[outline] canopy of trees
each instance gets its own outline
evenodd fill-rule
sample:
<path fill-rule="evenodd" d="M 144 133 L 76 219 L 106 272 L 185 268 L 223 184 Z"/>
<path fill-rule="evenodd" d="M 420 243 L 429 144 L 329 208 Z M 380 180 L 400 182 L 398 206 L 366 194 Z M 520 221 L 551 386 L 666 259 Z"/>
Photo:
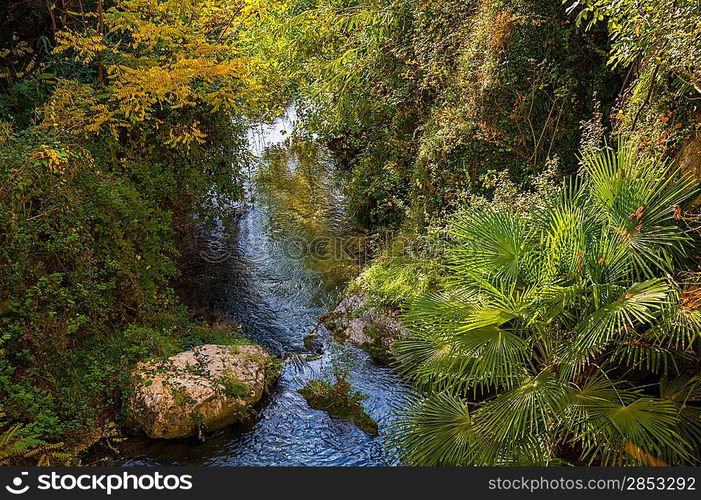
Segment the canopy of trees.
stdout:
<path fill-rule="evenodd" d="M 389 234 L 391 239 L 353 284 L 371 305 L 399 310 L 409 331 L 392 352 L 394 367 L 416 386 L 420 397 L 400 414 L 390 443 L 404 462 L 415 465 L 594 464 L 698 464 L 701 459 L 700 398 L 701 293 L 698 176 L 701 172 L 701 3 L 688 0 L 296 0 L 9 0 L 0 15 L 0 463 L 67 462 L 119 427 L 123 383 L 136 362 L 206 341 L 231 342 L 225 332 L 194 320 L 172 289 L 184 230 L 209 223 L 219 208 L 242 196 L 242 170 L 249 162 L 244 132 L 250 119 L 272 118 L 294 100 L 306 133 L 329 149 L 349 176 L 347 191 L 351 219 L 370 235 Z"/>

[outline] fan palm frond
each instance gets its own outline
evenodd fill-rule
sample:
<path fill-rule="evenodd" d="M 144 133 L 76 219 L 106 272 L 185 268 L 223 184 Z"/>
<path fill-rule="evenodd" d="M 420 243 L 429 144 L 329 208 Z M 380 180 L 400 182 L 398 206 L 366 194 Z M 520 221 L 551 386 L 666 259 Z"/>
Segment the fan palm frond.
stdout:
<path fill-rule="evenodd" d="M 670 458 L 680 461 L 690 458 L 690 446 L 677 431 L 680 421 L 678 409 L 674 403 L 653 398 L 641 397 L 629 401 L 630 394 L 624 399 L 582 398 L 579 403 L 582 407 L 585 420 L 575 439 L 582 443 L 582 458 L 590 462 L 599 461 L 603 465 L 623 465 L 628 464 L 649 465 L 653 459 L 667 463 Z"/>
<path fill-rule="evenodd" d="M 670 379 L 663 378 L 660 383 L 660 398 L 664 400 L 673 402 L 678 406 L 680 423 L 678 427 L 679 432 L 683 440 L 691 446 L 691 454 L 695 457 L 701 457 L 701 410 L 698 405 L 701 400 L 701 376 L 697 375 L 695 376 L 681 376 Z"/>
<path fill-rule="evenodd" d="M 650 335 L 660 344 L 670 349 L 681 351 L 686 351 L 701 343 L 701 304 L 689 299 L 690 295 L 697 295 L 701 301 L 701 289 L 691 289 L 692 293 L 687 295 L 687 290 L 676 291 L 670 297 L 668 306 L 663 309 L 662 316 L 650 331 Z"/>
<path fill-rule="evenodd" d="M 684 174 L 666 162 L 655 158 L 639 158 L 637 148 L 620 142 L 616 153 L 609 147 L 598 153 L 586 152 L 582 158 L 583 167 L 586 172 L 592 199 L 606 220 L 609 229 L 627 248 L 639 278 L 653 276 L 656 268 L 666 272 L 672 270 L 672 258 L 683 256 L 685 247 L 692 241 L 685 233 L 679 231 L 675 215 L 675 209 L 693 199 L 698 192 L 698 183 L 688 174 Z"/>
<path fill-rule="evenodd" d="M 617 343 L 609 359 L 611 363 L 637 370 L 651 373 L 660 374 L 679 371 L 679 365 L 677 361 L 683 354 L 676 350 L 667 348 L 657 343 L 647 335 L 640 338 L 629 338 Z"/>
<path fill-rule="evenodd" d="M 411 465 L 436 466 L 452 466 L 467 465 L 471 463 L 471 447 L 478 437 L 475 433 L 467 403 L 459 397 L 443 392 L 413 402 L 399 414 L 397 419 L 392 425 L 389 444 L 403 463 Z"/>
<path fill-rule="evenodd" d="M 485 403 L 475 412 L 475 429 L 482 435 L 507 447 L 512 442 L 518 442 L 529 436 L 537 436 L 545 433 L 557 427 L 566 414 L 571 392 L 570 385 L 553 373 L 543 372 L 525 381 L 520 386 L 500 394 L 492 400 Z"/>
<path fill-rule="evenodd" d="M 477 275 L 482 274 L 489 274 L 512 281 L 517 281 L 522 261 L 530 249 L 530 239 L 527 228 L 521 221 L 512 214 L 493 211 L 481 211 L 470 214 L 467 218 L 458 221 L 455 225 L 453 233 L 457 245 L 453 247 L 451 254 L 454 266 L 459 274 Z"/>
<path fill-rule="evenodd" d="M 433 333 L 450 335 L 457 328 L 464 324 L 466 318 L 483 306 L 485 301 L 474 292 L 461 289 L 442 294 L 436 293 L 430 293 L 413 301 L 408 306 L 402 317 L 402 322 L 413 331 L 430 329 Z"/>
<path fill-rule="evenodd" d="M 636 334 L 638 328 L 648 324 L 654 319 L 657 312 L 664 306 L 671 291 L 671 286 L 665 279 L 654 279 L 639 283 L 635 283 L 626 290 L 615 300 L 607 303 L 583 318 L 576 327 L 577 336 L 565 348 L 563 359 L 566 363 L 566 370 L 571 374 L 584 367 L 590 358 L 599 353 L 614 340 L 620 340 Z"/>
<path fill-rule="evenodd" d="M 466 368 L 465 375 L 474 385 L 482 388 L 491 387 L 498 387 L 511 388 L 520 382 L 529 372 L 532 367 L 530 356 L 530 341 L 492 324 L 465 332 L 458 332 L 453 339 L 453 344 L 460 355 L 473 358 L 473 362 Z"/>

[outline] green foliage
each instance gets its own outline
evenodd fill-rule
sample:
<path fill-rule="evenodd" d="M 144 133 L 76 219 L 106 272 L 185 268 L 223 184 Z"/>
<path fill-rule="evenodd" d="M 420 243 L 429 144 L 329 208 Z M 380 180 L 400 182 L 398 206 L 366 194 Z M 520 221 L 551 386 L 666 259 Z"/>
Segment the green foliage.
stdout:
<path fill-rule="evenodd" d="M 489 170 L 507 171 L 520 190 L 528 188 L 535 176 L 557 157 L 564 173 L 573 165 L 579 140 L 579 121 L 591 116 L 593 96 L 598 95 L 607 109 L 614 97 L 616 77 L 606 71 L 600 52 L 605 43 L 598 32 L 585 40 L 570 22 L 558 2 L 502 1 L 480 2 L 463 34 L 464 42 L 458 51 L 455 69 L 445 83 L 424 126 L 417 158 L 417 199 L 424 208 L 423 219 L 430 220 L 436 211 L 450 212 L 474 192 L 481 192 L 478 179 Z"/>
<path fill-rule="evenodd" d="M 134 141 L 124 148 L 108 139 L 88 143 L 90 149 L 60 142 L 48 134 L 34 130 L 0 146 L 0 220 L 1 230 L 0 273 L 2 280 L 0 319 L 3 329 L 1 370 L 6 413 L 14 421 L 27 422 L 37 435 L 53 440 L 86 426 L 98 425 L 115 403 L 115 397 L 104 392 L 114 392 L 114 377 L 143 356 L 161 354 L 176 347 L 185 315 L 178 309 L 168 281 L 176 275 L 172 206 L 186 213 L 198 207 L 204 215 L 211 200 L 204 197 L 219 176 L 225 177 L 232 167 L 230 160 L 218 173 L 215 162 L 202 171 L 202 161 L 217 158 L 208 152 L 209 144 L 178 155 L 149 147 L 134 134 Z M 238 195 L 234 172 L 224 183 L 224 194 Z M 224 156 L 223 140 L 215 150 Z M 235 131 L 220 124 L 222 133 Z"/>
<path fill-rule="evenodd" d="M 218 381 L 226 395 L 231 398 L 243 398 L 248 397 L 251 391 L 247 384 L 244 383 L 232 378 L 233 377 L 228 376 Z"/>
<path fill-rule="evenodd" d="M 674 75 L 683 84 L 694 88 L 701 93 L 701 71 L 697 63 L 701 57 L 701 6 L 695 0 L 680 0 L 672 4 L 659 0 L 648 1 L 643 5 L 633 0 L 614 1 L 606 0 L 579 0 L 571 4 L 570 9 L 577 12 L 576 23 L 590 29 L 598 22 L 606 21 L 611 41 L 610 65 L 626 67 L 644 58 L 650 58 Z"/>
<path fill-rule="evenodd" d="M 372 260 L 349 286 L 349 292 L 362 292 L 369 300 L 372 305 L 398 307 L 427 292 L 440 287 L 444 280 L 440 259 L 442 247 L 442 242 L 439 234 L 433 233 L 426 236 L 403 233 L 398 233 L 382 251 L 379 256 Z"/>
<path fill-rule="evenodd" d="M 62 447 L 62 443 L 47 444 L 28 435 L 20 425 L 13 425 L 0 434 L 0 466 L 17 465 L 22 465 L 28 463 L 34 463 L 37 465 L 55 465 L 62 464 L 67 461 L 69 455 L 61 451 Z"/>
<path fill-rule="evenodd" d="M 135 363 L 146 358 L 166 356 L 201 343 L 237 343 L 239 339 L 229 328 L 194 324 L 169 285 L 178 272 L 178 231 L 227 216 L 223 208 L 242 195 L 240 168 L 247 166 L 245 125 L 237 110 L 257 107 L 247 72 L 255 63 L 232 48 L 241 42 L 242 27 L 262 5 L 251 2 L 245 12 L 230 2 L 89 1 L 60 3 L 22 2 L 10 5 L 10 13 L 0 30 L 0 268 L 0 402 L 7 422 L 0 425 L 17 460 L 34 458 L 33 450 L 61 440 L 67 453 L 77 453 L 102 435 L 97 431 L 119 417 L 121 390 Z M 100 21 L 98 3 L 105 7 Z M 188 11 L 188 16 L 171 15 Z"/>
<path fill-rule="evenodd" d="M 495 207 L 470 209 L 456 218 L 449 250 L 449 285 L 443 293 L 431 293 L 412 302 L 404 318 L 411 334 L 394 345 L 395 356 L 403 373 L 428 395 L 406 410 L 396 425 L 394 443 L 402 460 L 415 465 L 481 465 L 554 464 L 562 460 L 576 463 L 649 465 L 697 463 L 701 454 L 700 423 L 687 415 L 699 415 L 699 376 L 687 376 L 698 368 L 701 322 L 698 273 L 680 273 L 692 264 L 700 243 L 685 230 L 681 209 L 695 196 L 699 184 L 662 161 L 639 156 L 636 149 L 620 145 L 618 151 L 584 152 L 581 179 L 573 178 L 544 206 L 535 206 L 527 213 Z"/>
<path fill-rule="evenodd" d="M 263 25 L 269 34 L 261 33 L 264 56 L 271 59 L 276 74 L 282 74 L 308 128 L 319 135 L 352 173 L 348 189 L 351 215 L 364 227 L 398 226 L 407 218 L 420 229 L 434 219 L 452 211 L 479 189 L 478 180 L 488 169 L 508 170 L 518 186 L 526 185 L 548 161 L 558 155 L 566 166 L 572 165 L 579 138 L 579 122 L 589 117 L 595 92 L 605 102 L 605 112 L 614 97 L 616 77 L 607 72 L 601 52 L 605 42 L 598 31 L 586 40 L 568 19 L 559 1 L 491 0 L 483 2 L 450 0 L 446 2 L 409 0 L 365 3 L 343 0 L 321 0 L 314 2 L 294 2 Z"/>
<path fill-rule="evenodd" d="M 701 54 L 701 5 L 695 0 L 682 0 L 671 3 L 657 0 L 642 3 L 631 1 L 584 0 L 571 3 L 569 9 L 576 17 L 576 23 L 588 30 L 605 23 L 611 40 L 609 67 L 628 70 L 627 87 L 622 89 L 613 122 L 614 129 L 619 133 L 635 139 L 639 145 L 654 154 L 676 154 L 687 138 L 698 135 L 698 116 L 695 102 L 701 97 L 701 71 L 698 64 Z"/>
<path fill-rule="evenodd" d="M 299 391 L 312 408 L 328 412 L 332 416 L 352 421 L 362 429 L 371 434 L 377 434 L 377 423 L 366 413 L 361 404 L 365 396 L 357 391 L 353 391 L 349 383 L 342 377 L 337 377 L 336 383 L 331 383 L 324 380 L 311 380 Z"/>

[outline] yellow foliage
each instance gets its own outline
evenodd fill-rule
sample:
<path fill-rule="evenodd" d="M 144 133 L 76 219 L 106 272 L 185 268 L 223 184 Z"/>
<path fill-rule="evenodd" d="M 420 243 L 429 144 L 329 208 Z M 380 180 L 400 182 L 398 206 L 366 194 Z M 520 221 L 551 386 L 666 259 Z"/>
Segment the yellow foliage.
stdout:
<path fill-rule="evenodd" d="M 84 63 L 90 63 L 108 48 L 101 35 L 96 30 L 92 29 L 81 34 L 69 31 L 62 31 L 57 34 L 57 41 L 58 45 L 54 51 L 56 53 L 60 53 L 70 49 L 75 53 L 75 59 Z"/>
<path fill-rule="evenodd" d="M 193 142 L 204 143 L 205 135 L 199 128 L 199 121 L 194 122 L 177 128 L 178 129 L 172 128 L 169 131 L 169 138 L 166 142 L 167 145 L 172 146 L 180 145 L 181 144 L 187 147 Z"/>
<path fill-rule="evenodd" d="M 117 128 L 126 126 L 126 122 L 118 118 L 118 114 L 100 94 L 96 92 L 92 85 L 79 83 L 73 80 L 62 79 L 58 81 L 52 96 L 43 107 L 39 109 L 40 127 L 55 129 L 60 135 L 79 136 L 100 132 L 106 126 L 111 133 L 116 134 Z"/>
<path fill-rule="evenodd" d="M 62 82 L 43 111 L 42 126 L 53 127 L 62 132 L 80 134 L 101 132 L 107 127 L 114 133 L 117 128 L 151 120 L 158 124 L 166 111 L 204 106 L 213 111 L 255 107 L 261 86 L 254 76 L 258 62 L 246 55 L 245 26 L 279 2 L 272 0 L 118 0 L 105 12 L 102 26 L 97 19 L 87 21 L 91 26 L 86 29 L 65 30 L 58 35 L 57 53 L 72 54 L 75 60 L 98 68 L 104 79 L 99 86 Z M 204 141 L 204 136 L 196 122 L 172 133 L 169 143 L 174 146 Z"/>
<path fill-rule="evenodd" d="M 6 143 L 13 139 L 14 135 L 13 127 L 11 122 L 4 121 L 0 121 L 0 144 Z"/>
<path fill-rule="evenodd" d="M 63 172 L 67 164 L 67 160 L 65 154 L 47 146 L 42 146 L 41 149 L 35 150 L 30 153 L 30 155 L 33 159 L 38 160 L 45 164 L 51 172 Z"/>
<path fill-rule="evenodd" d="M 0 61 L 9 65 L 7 66 L 0 66 L 0 78 L 9 78 L 13 77 L 20 78 L 24 76 L 36 66 L 36 57 L 32 57 L 23 64 L 23 68 L 18 66 L 20 62 L 33 52 L 33 48 L 25 40 L 20 40 L 13 34 L 12 41 L 12 48 L 0 50 Z"/>

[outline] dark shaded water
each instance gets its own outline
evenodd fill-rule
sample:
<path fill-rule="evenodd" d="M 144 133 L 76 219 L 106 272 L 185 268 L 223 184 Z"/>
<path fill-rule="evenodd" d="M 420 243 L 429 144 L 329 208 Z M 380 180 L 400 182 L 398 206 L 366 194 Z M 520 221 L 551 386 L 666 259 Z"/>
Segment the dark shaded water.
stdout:
<path fill-rule="evenodd" d="M 232 465 L 391 465 L 393 461 L 383 444 L 393 407 L 400 406 L 409 390 L 388 368 L 376 366 L 362 350 L 334 342 L 322 328 L 319 332 L 324 342 L 323 356 L 319 357 L 306 352 L 302 339 L 316 328 L 318 318 L 335 305 L 344 286 L 358 271 L 356 260 L 345 250 L 354 236 L 346 220 L 342 181 L 329 157 L 304 142 L 286 140 L 295 117 L 288 116 L 270 125 L 254 129 L 250 138 L 251 150 L 259 159 L 248 186 L 250 205 L 233 235 L 221 235 L 206 244 L 190 263 L 189 293 L 203 309 L 220 316 L 232 318 L 243 325 L 246 335 L 285 357 L 284 370 L 273 393 L 253 421 L 219 432 L 204 442 L 133 440 L 125 445 L 122 463 L 126 465 L 169 464 Z M 310 379 L 332 376 L 337 369 L 345 370 L 352 387 L 368 395 L 362 406 L 378 421 L 379 436 L 370 436 L 350 422 L 334 418 L 323 412 L 311 409 L 297 391 Z"/>

